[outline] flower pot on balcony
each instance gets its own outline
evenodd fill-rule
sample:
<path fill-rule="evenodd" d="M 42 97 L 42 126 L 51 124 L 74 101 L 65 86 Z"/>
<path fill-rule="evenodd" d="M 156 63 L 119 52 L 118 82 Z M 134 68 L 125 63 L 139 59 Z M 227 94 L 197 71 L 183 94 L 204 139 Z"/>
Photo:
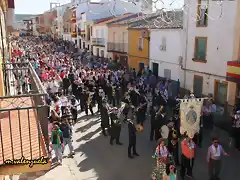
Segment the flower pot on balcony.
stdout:
<path fill-rule="evenodd" d="M 72 23 L 76 23 L 76 17 L 72 17 L 71 20 Z"/>
<path fill-rule="evenodd" d="M 74 39 L 75 38 L 77 37 L 77 33 L 76 32 L 72 32 L 71 35 Z"/>

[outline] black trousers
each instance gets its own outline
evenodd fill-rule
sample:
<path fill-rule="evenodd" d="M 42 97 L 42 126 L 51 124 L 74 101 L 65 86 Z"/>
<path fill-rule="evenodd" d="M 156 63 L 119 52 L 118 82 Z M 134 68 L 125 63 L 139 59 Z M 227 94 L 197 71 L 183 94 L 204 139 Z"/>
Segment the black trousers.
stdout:
<path fill-rule="evenodd" d="M 128 150 L 128 156 L 132 156 L 132 151 L 133 153 L 133 154 L 137 154 L 136 149 L 136 143 L 131 143 L 130 145 L 129 143 Z"/>
<path fill-rule="evenodd" d="M 183 180 L 184 178 L 186 173 L 188 174 L 186 175 L 192 176 L 192 171 L 194 164 L 194 157 L 193 159 L 189 159 L 182 154 L 181 157 L 181 166 L 180 175 Z"/>
<path fill-rule="evenodd" d="M 154 122 L 151 121 L 151 125 L 150 134 L 150 139 L 152 142 L 155 135 L 155 129 Z"/>
<path fill-rule="evenodd" d="M 89 107 L 86 103 L 84 106 L 84 107 L 86 115 L 88 115 L 88 108 L 93 116 L 94 115 L 93 111 L 92 107 L 93 108 L 92 104 L 89 105 Z"/>
<path fill-rule="evenodd" d="M 234 128 L 233 131 L 234 131 L 235 143 L 235 148 L 238 150 L 240 150 L 240 128 Z"/>
<path fill-rule="evenodd" d="M 112 144 L 115 139 L 116 141 L 116 143 L 120 143 L 119 138 L 120 140 L 120 137 L 121 127 L 119 128 L 109 130 L 111 131 L 110 136 L 111 134 L 110 140 L 110 144 Z"/>

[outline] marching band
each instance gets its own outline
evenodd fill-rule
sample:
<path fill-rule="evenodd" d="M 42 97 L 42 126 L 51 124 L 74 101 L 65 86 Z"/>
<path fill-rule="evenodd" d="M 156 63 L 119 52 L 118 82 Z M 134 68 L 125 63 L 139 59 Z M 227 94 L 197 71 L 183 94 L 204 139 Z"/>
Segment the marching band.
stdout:
<path fill-rule="evenodd" d="M 60 116 L 71 114 L 71 118 L 64 119 L 73 119 L 69 123 L 76 123 L 78 111 L 77 107 L 80 105 L 81 111 L 88 115 L 90 110 L 91 115 L 94 115 L 93 107 L 97 104 L 98 110 L 101 117 L 101 129 L 104 136 L 110 136 L 110 145 L 114 145 L 114 141 L 118 145 L 122 145 L 120 138 L 122 128 L 127 122 L 129 139 L 128 150 L 128 157 L 131 159 L 139 155 L 136 149 L 137 137 L 137 133 L 144 131 L 144 124 L 146 119 L 146 115 L 150 116 L 151 129 L 150 130 L 150 141 L 156 140 L 157 144 L 156 150 L 153 157 L 156 161 L 156 165 L 150 178 L 157 180 L 161 180 L 170 177 L 171 180 L 176 180 L 176 166 L 180 165 L 178 156 L 180 155 L 178 146 L 181 146 L 182 151 L 181 158 L 181 177 L 184 178 L 186 171 L 188 176 L 192 176 L 192 168 L 194 164 L 195 146 L 194 137 L 201 132 L 201 125 L 200 120 L 202 113 L 202 109 L 204 98 L 196 98 L 193 93 L 183 99 L 168 97 L 168 92 L 167 87 L 168 81 L 160 83 L 156 86 L 148 86 L 144 84 L 142 79 L 129 81 L 120 81 L 123 75 L 116 79 L 111 79 L 110 75 L 106 73 L 106 68 L 96 70 L 87 68 L 87 71 L 81 66 L 82 75 L 80 83 L 72 80 L 70 81 L 63 75 L 62 79 L 63 83 L 63 93 L 59 94 L 61 101 L 61 106 L 59 105 L 55 95 L 53 96 L 50 110 L 52 114 L 50 118 L 56 120 Z M 70 135 L 66 136 L 68 143 L 71 147 Z M 185 136 L 184 140 L 180 142 L 181 136 Z M 69 91 L 70 83 L 73 90 Z M 70 70 L 70 75 L 74 70 Z M 238 149 L 240 142 L 238 139 Z M 69 125 L 66 121 L 66 127 Z M 70 97 L 66 97 L 71 93 Z"/>

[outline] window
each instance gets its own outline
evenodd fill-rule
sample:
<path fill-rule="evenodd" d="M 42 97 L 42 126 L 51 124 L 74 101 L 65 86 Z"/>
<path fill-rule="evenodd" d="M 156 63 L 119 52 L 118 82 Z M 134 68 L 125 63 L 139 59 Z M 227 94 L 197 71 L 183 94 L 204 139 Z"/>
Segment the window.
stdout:
<path fill-rule="evenodd" d="M 193 86 L 193 90 L 195 97 L 199 97 L 198 98 L 202 96 L 203 82 L 203 77 L 202 76 L 194 75 Z"/>
<path fill-rule="evenodd" d="M 158 63 L 154 63 L 153 61 L 152 66 L 152 71 L 155 76 L 158 77 L 159 64 Z"/>
<path fill-rule="evenodd" d="M 90 28 L 90 34 L 92 37 L 92 25 Z"/>
<path fill-rule="evenodd" d="M 144 38 L 140 37 L 138 43 L 138 48 L 139 50 L 143 50 L 143 39 Z"/>
<path fill-rule="evenodd" d="M 161 49 L 162 51 L 166 51 L 166 38 L 164 37 L 162 37 L 162 42 Z"/>
<path fill-rule="evenodd" d="M 164 77 L 167 79 L 171 79 L 171 70 L 169 69 L 164 69 Z"/>
<path fill-rule="evenodd" d="M 198 0 L 197 18 L 197 27 L 206 27 L 208 23 L 208 3 L 210 2 L 206 1 Z"/>
<path fill-rule="evenodd" d="M 206 61 L 207 47 L 207 37 L 196 37 L 195 40 L 195 49 L 194 56 L 193 60 L 198 61 L 204 61 L 202 62 Z"/>

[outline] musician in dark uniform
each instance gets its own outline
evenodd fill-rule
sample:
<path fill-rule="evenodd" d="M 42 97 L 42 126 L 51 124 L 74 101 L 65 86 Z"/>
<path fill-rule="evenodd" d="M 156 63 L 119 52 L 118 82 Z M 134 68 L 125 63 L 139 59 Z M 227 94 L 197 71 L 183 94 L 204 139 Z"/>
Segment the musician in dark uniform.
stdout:
<path fill-rule="evenodd" d="M 88 108 L 93 116 L 94 114 L 93 110 L 94 104 L 94 98 L 93 100 L 94 96 L 94 92 L 90 91 L 88 91 Z"/>
<path fill-rule="evenodd" d="M 128 94 L 125 94 L 124 98 L 123 98 L 122 102 L 125 103 L 124 110 L 123 108 L 122 113 L 124 116 L 124 121 L 125 123 L 128 117 L 128 114 L 131 108 L 131 103 L 130 98 Z"/>
<path fill-rule="evenodd" d="M 107 136 L 106 131 L 105 129 L 107 128 L 108 130 L 109 126 L 109 119 L 108 108 L 109 110 L 108 104 L 106 99 L 104 99 L 101 107 L 100 108 L 101 124 L 102 132 L 104 136 Z"/>
<path fill-rule="evenodd" d="M 140 105 L 137 110 L 136 115 L 137 124 L 141 124 L 143 127 L 143 124 L 145 120 L 145 114 L 146 112 L 144 106 L 145 108 L 145 104 L 140 103 Z"/>
<path fill-rule="evenodd" d="M 82 97 L 80 101 L 80 104 L 81 102 L 86 115 L 88 115 L 88 93 L 86 88 L 85 88 L 82 93 Z"/>
<path fill-rule="evenodd" d="M 154 126 L 155 130 L 154 128 L 155 136 L 155 140 L 157 141 L 161 138 L 162 138 L 161 132 L 161 128 L 162 126 L 167 124 L 167 121 L 165 116 L 166 112 L 165 108 L 163 107 L 165 106 L 161 106 L 158 110 L 158 112 L 156 113 Z"/>
<path fill-rule="evenodd" d="M 109 128 L 109 132 L 111 137 L 110 138 L 110 144 L 113 145 L 113 141 L 116 140 L 116 144 L 121 145 L 123 144 L 118 140 L 120 139 L 121 127 L 121 122 L 117 116 L 118 110 L 117 108 L 113 108 L 111 111 L 111 113 L 109 114 L 111 122 L 111 127 Z"/>
<path fill-rule="evenodd" d="M 128 152 L 128 156 L 131 160 L 133 158 L 133 154 L 135 156 L 139 156 L 139 155 L 136 151 L 136 131 L 137 131 L 135 126 L 133 122 L 133 120 L 130 120 L 128 123 L 129 140 Z"/>
<path fill-rule="evenodd" d="M 115 97 L 114 97 L 116 101 L 116 105 L 117 107 L 120 106 L 120 96 L 121 88 L 119 84 L 116 84 L 115 89 Z"/>
<path fill-rule="evenodd" d="M 168 148 L 169 152 L 173 155 L 175 164 L 177 165 L 181 164 L 179 162 L 179 153 L 178 144 L 178 140 L 180 136 L 180 132 L 178 130 L 176 126 L 176 121 L 172 121 L 175 123 L 173 123 L 173 127 L 170 129 L 168 137 Z"/>
<path fill-rule="evenodd" d="M 153 139 L 155 136 L 155 127 L 156 115 L 159 109 L 157 104 L 153 104 L 153 105 L 150 110 L 151 120 L 151 124 L 150 137 L 150 141 L 153 141 Z"/>

